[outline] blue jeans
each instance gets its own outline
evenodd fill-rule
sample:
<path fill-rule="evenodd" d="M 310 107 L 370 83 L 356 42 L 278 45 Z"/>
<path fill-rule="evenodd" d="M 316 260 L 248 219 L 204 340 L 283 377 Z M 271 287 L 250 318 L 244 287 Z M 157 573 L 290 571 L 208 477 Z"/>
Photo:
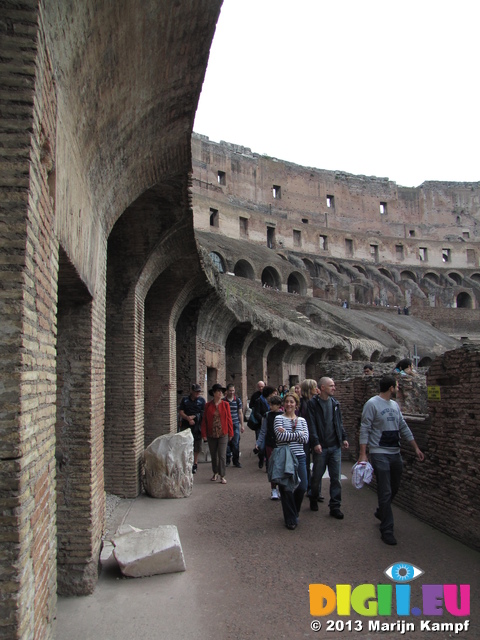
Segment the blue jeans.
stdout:
<path fill-rule="evenodd" d="M 337 509 L 341 506 L 341 448 L 337 446 L 333 447 L 323 448 L 321 453 L 313 452 L 313 468 L 310 481 L 311 487 L 311 493 L 310 500 L 316 501 L 320 493 L 321 481 L 327 467 L 330 478 L 330 497 L 329 506 L 330 510 Z"/>
<path fill-rule="evenodd" d="M 227 450 L 226 455 L 228 460 L 233 457 L 233 463 L 235 464 L 239 462 L 239 452 L 240 430 L 240 424 L 236 425 L 233 425 L 234 436 L 227 446 Z"/>
<path fill-rule="evenodd" d="M 381 521 L 380 528 L 381 533 L 393 533 L 394 521 L 391 504 L 399 489 L 403 468 L 403 462 L 400 453 L 392 454 L 372 453 L 370 456 L 377 482 L 378 510 L 378 515 Z"/>
<path fill-rule="evenodd" d="M 286 525 L 293 524 L 297 524 L 300 510 L 304 495 L 306 491 L 308 483 L 307 477 L 306 458 L 305 456 L 297 456 L 298 462 L 298 475 L 301 483 L 298 486 L 293 492 L 285 490 L 282 484 L 278 485 L 280 492 L 282 507 L 285 523 Z"/>

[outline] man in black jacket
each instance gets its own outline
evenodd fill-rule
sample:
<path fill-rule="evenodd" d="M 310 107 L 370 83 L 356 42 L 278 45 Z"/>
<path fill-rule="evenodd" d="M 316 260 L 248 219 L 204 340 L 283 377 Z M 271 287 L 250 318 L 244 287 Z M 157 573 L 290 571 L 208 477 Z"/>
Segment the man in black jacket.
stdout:
<path fill-rule="evenodd" d="M 318 511 L 318 498 L 322 478 L 327 468 L 330 476 L 330 499 L 329 503 L 330 515 L 338 519 L 344 519 L 344 514 L 340 511 L 341 499 L 341 447 L 348 448 L 349 444 L 343 426 L 339 402 L 334 399 L 335 385 L 333 379 L 324 376 L 318 383 L 320 393 L 308 401 L 307 410 L 310 436 L 309 440 L 313 455 L 313 468 L 311 479 L 310 510 Z"/>

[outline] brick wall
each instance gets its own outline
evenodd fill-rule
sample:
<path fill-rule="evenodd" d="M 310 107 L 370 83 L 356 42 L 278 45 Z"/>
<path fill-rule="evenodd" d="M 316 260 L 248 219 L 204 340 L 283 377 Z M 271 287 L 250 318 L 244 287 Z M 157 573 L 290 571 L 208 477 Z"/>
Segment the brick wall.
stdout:
<path fill-rule="evenodd" d="M 426 378 L 420 374 L 414 378 L 398 376 L 399 384 L 398 402 L 418 444 L 425 455 L 425 462 L 419 463 L 408 443 L 402 442 L 402 455 L 405 467 L 400 490 L 395 501 L 401 507 L 449 535 L 474 548 L 480 549 L 480 535 L 478 529 L 480 518 L 480 480 L 477 461 L 479 436 L 478 419 L 480 408 L 477 391 L 480 380 L 480 346 L 469 346 L 446 353 L 435 360 L 429 369 Z M 344 459 L 356 460 L 358 456 L 358 442 L 361 413 L 364 403 L 378 392 L 378 377 L 368 378 L 358 377 L 336 381 L 336 397 L 341 403 L 342 413 L 351 448 L 349 457 L 344 454 Z M 427 399 L 427 387 L 439 387 L 439 399 Z M 375 489 L 375 480 L 371 486 Z"/>

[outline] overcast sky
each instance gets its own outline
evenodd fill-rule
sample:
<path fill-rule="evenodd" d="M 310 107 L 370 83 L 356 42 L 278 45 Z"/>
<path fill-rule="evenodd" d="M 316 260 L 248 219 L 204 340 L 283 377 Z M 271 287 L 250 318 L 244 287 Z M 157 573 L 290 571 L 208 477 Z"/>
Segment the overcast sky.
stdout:
<path fill-rule="evenodd" d="M 246 0 L 224 0 L 213 44 L 195 122 L 194 130 L 217 142 L 223 140 L 249 147 L 252 151 L 307 166 L 389 178 L 402 186 L 417 186 L 426 180 L 480 181 L 479 44 L 480 0 Z"/>

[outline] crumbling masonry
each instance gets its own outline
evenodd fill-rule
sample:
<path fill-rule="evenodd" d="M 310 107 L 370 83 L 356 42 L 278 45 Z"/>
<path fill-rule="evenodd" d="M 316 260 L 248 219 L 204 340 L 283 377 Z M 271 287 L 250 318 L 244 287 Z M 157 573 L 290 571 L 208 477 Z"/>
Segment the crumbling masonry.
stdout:
<path fill-rule="evenodd" d="M 467 386 L 476 379 L 477 359 L 456 338 L 475 334 L 479 282 L 477 231 L 479 185 L 428 185 L 407 191 L 389 181 L 297 168 L 233 149 L 206 156 L 210 142 L 191 133 L 221 0 L 82 0 L 74 3 L 57 0 L 5 0 L 0 4 L 2 200 L 0 217 L 1 279 L 1 372 L 0 491 L 1 517 L 0 638 L 52 639 L 57 594 L 87 594 L 95 588 L 105 511 L 105 491 L 134 498 L 140 490 L 140 460 L 145 445 L 158 435 L 175 430 L 178 393 L 194 379 L 206 383 L 234 380 L 244 397 L 260 377 L 277 382 L 315 376 L 328 364 L 393 361 L 420 344 L 438 378 L 444 350 L 448 349 Z M 475 406 L 459 414 L 478 451 Z M 415 243 L 421 237 L 429 269 L 412 262 Z M 474 463 L 468 466 L 468 492 L 479 485 Z M 392 307 L 398 303 L 411 305 L 414 316 L 397 316 Z M 427 491 L 435 497 L 437 469 L 432 465 Z M 438 421 L 445 415 L 444 394 L 435 409 Z M 383 222 L 374 216 L 389 216 L 390 241 Z M 425 309 L 437 327 L 418 318 Z M 449 514 L 448 496 L 442 496 L 443 512 Z M 306 189 L 305 172 L 312 173 L 311 189 Z M 348 311 L 338 305 L 338 298 L 349 300 Z M 229 191 L 236 175 L 238 191 Z M 337 213 L 325 217 L 327 205 Z M 448 251 L 439 263 L 438 250 Z"/>

